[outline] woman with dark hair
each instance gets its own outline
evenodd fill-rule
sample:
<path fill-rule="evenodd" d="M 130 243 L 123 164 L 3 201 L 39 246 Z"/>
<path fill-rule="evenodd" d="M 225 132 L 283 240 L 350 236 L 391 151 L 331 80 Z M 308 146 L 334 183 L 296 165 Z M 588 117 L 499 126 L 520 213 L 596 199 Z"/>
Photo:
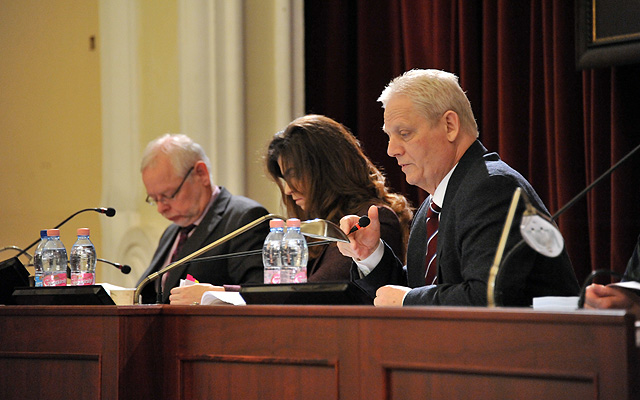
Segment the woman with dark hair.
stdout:
<path fill-rule="evenodd" d="M 413 214 L 405 196 L 391 192 L 386 186 L 385 177 L 366 156 L 356 138 L 341 124 L 327 117 L 319 115 L 307 115 L 291 122 L 284 131 L 278 132 L 269 144 L 266 160 L 266 168 L 271 177 L 279 187 L 288 216 L 304 220 L 321 218 L 338 224 L 343 216 L 352 214 L 365 215 L 372 204 L 378 206 L 382 238 L 393 250 L 400 259 L 404 260 L 409 223 Z M 310 259 L 307 270 L 309 281 L 350 280 L 351 258 L 342 255 L 335 244 L 309 247 Z"/>

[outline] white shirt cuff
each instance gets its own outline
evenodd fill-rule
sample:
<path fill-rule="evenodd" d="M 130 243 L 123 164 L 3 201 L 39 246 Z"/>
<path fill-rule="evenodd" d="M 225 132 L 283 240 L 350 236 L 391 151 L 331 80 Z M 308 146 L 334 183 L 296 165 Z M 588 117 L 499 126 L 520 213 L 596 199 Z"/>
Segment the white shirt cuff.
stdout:
<path fill-rule="evenodd" d="M 381 260 L 384 254 L 384 245 L 381 239 L 379 244 L 375 251 L 371 255 L 365 259 L 358 261 L 354 259 L 359 271 L 361 277 L 367 276 L 377 265 Z"/>

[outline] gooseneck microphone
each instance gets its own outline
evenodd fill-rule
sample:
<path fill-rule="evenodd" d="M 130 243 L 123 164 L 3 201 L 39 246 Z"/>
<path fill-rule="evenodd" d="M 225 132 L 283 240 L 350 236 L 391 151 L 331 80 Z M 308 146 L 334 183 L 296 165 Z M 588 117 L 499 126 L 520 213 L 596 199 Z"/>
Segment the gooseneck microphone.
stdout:
<path fill-rule="evenodd" d="M 115 209 L 110 207 L 108 208 L 101 207 L 94 210 L 97 211 L 97 212 L 106 214 L 107 217 L 112 217 L 116 214 L 116 210 Z"/>
<path fill-rule="evenodd" d="M 78 211 L 73 214 L 54 227 L 55 230 L 64 224 L 77 215 L 84 212 L 89 211 L 94 211 L 99 213 L 104 214 L 109 217 L 113 217 L 116 213 L 116 210 L 113 208 L 109 208 L 102 207 L 98 208 L 89 208 Z M 38 242 L 37 240 L 34 244 Z M 29 247 L 33 246 L 33 244 L 30 246 Z"/>
<path fill-rule="evenodd" d="M 555 222 L 557 218 L 585 196 L 599 183 L 604 179 L 610 176 L 612 173 L 640 150 L 640 145 L 638 145 L 606 171 L 580 192 L 550 217 L 550 222 Z M 589 275 L 583 284 L 580 294 L 579 304 L 579 308 L 582 308 L 584 301 L 585 289 L 597 275 L 605 273 L 611 274 L 611 270 L 604 270 L 609 272 L 602 272 L 603 270 L 596 270 Z M 527 242 L 523 239 L 510 249 L 500 264 L 506 264 L 513 254 L 517 251 Z"/>
<path fill-rule="evenodd" d="M 123 274 L 129 274 L 131 271 L 131 267 L 128 265 L 124 265 L 110 261 L 101 258 L 97 258 L 97 261 L 112 265 L 113 266 L 120 270 Z"/>
<path fill-rule="evenodd" d="M 602 180 L 606 178 L 610 175 L 619 167 L 624 163 L 640 149 L 640 145 L 639 145 L 633 149 L 615 164 L 574 197 L 554 214 L 552 215 L 551 219 L 554 221 L 563 213 L 572 206 L 576 202 L 581 199 L 596 185 Z"/>
<path fill-rule="evenodd" d="M 55 230 L 64 224 L 77 215 L 84 212 L 89 211 L 94 211 L 99 213 L 104 214 L 109 217 L 113 217 L 116 213 L 116 209 L 109 207 L 107 208 L 103 207 L 98 208 L 89 208 L 80 210 L 76 212 L 64 220 L 54 227 Z M 16 257 L 18 257 L 26 252 L 35 245 L 42 239 L 38 238 L 32 243 L 18 254 Z"/>

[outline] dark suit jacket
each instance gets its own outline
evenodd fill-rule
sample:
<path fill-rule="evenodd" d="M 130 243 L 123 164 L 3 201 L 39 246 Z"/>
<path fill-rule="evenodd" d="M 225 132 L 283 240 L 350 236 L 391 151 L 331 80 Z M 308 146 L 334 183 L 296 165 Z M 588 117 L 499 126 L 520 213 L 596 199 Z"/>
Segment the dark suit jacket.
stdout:
<path fill-rule="evenodd" d="M 637 243 L 630 258 L 628 262 L 623 281 L 640 281 L 640 235 L 637 240 Z"/>
<path fill-rule="evenodd" d="M 406 296 L 404 305 L 452 305 L 487 306 L 487 281 L 512 197 L 516 188 L 520 186 L 539 211 L 548 212 L 537 194 L 528 182 L 517 172 L 501 161 L 497 153 L 489 152 L 477 140 L 464 154 L 452 175 L 447 187 L 441 211 L 437 246 L 438 262 L 438 286 L 425 286 L 426 223 L 425 218 L 430 198 L 424 202 L 413 218 L 407 254 L 407 264 L 404 269 L 387 246 L 382 260 L 370 274 L 356 283 L 370 293 L 374 293 L 377 288 L 386 284 L 399 284 L 414 288 Z M 545 257 L 524 244 L 502 267 L 496 281 L 496 299 L 499 304 L 513 306 L 530 306 L 533 297 L 548 296 L 576 296 L 580 289 L 565 248 L 556 258 Z M 525 205 L 521 199 L 507 242 L 505 254 L 522 240 L 518 227 Z"/>
<path fill-rule="evenodd" d="M 266 209 L 258 203 L 245 197 L 233 195 L 222 186 L 220 192 L 202 221 L 185 243 L 177 257 L 182 258 L 268 213 Z M 253 283 L 263 283 L 263 269 L 261 255 L 209 261 L 192 261 L 171 271 L 166 281 L 163 293 L 163 302 L 168 303 L 171 288 L 178 286 L 180 280 L 190 274 L 201 283 L 210 283 L 215 285 Z M 269 229 L 268 221 L 230 240 L 199 257 L 261 249 Z M 162 235 L 149 267 L 142 276 L 140 281 L 152 273 L 158 271 L 166 259 L 178 232 L 179 226 L 172 223 Z M 152 281 L 142 291 L 143 303 L 156 303 L 156 284 Z"/>

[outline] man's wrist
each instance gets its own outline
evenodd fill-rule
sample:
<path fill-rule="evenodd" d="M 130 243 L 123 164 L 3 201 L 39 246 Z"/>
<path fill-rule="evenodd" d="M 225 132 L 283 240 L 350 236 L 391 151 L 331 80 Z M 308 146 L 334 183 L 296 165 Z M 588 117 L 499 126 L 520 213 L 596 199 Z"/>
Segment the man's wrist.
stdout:
<path fill-rule="evenodd" d="M 376 249 L 370 256 L 365 259 L 361 260 L 354 260 L 362 276 L 367 276 L 378 264 L 382 258 L 384 254 L 384 244 L 381 239 Z"/>

